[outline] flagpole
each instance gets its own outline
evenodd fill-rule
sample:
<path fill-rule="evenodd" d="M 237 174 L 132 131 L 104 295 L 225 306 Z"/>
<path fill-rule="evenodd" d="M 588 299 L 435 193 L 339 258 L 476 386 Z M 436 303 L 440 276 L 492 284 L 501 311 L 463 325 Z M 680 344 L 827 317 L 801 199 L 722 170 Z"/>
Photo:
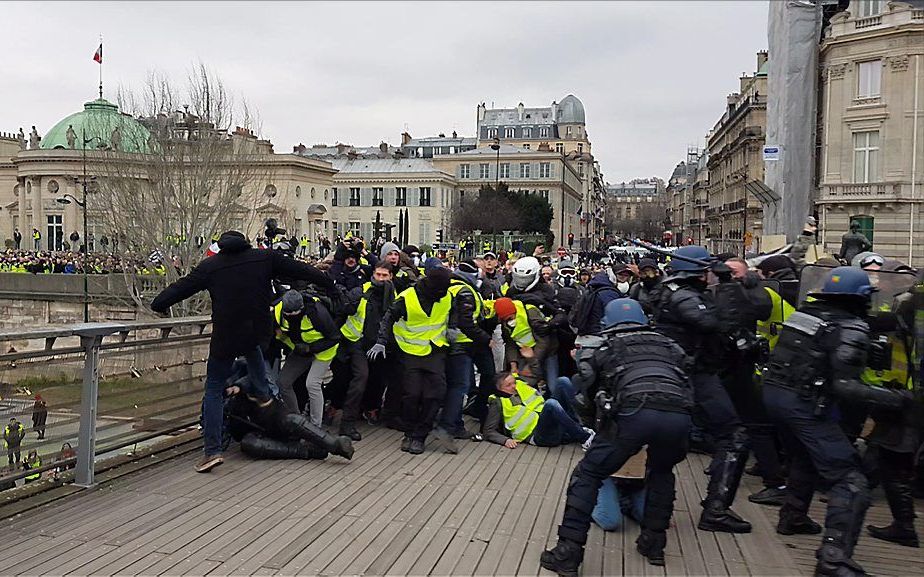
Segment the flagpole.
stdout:
<path fill-rule="evenodd" d="M 99 97 L 102 101 L 103 97 L 103 76 L 102 53 L 99 64 Z M 100 34 L 100 49 L 102 49 L 103 42 L 102 38 L 102 34 Z"/>

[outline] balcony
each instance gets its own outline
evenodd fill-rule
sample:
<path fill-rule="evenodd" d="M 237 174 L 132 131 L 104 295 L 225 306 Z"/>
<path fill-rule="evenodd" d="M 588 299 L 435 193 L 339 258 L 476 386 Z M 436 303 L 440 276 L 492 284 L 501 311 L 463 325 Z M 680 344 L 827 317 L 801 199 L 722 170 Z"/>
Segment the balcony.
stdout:
<path fill-rule="evenodd" d="M 822 185 L 821 201 L 870 202 L 886 202 L 910 200 L 910 185 L 906 191 L 902 183 L 892 182 L 883 182 L 881 183 L 855 183 Z"/>
<path fill-rule="evenodd" d="M 882 22 L 882 15 L 876 15 L 868 17 L 855 20 L 855 29 L 862 29 L 880 25 Z"/>

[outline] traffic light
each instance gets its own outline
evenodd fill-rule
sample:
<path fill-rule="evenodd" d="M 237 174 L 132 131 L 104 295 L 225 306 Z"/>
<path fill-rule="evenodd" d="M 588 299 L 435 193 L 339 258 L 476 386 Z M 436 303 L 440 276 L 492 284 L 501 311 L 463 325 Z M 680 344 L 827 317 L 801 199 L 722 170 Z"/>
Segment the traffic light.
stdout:
<path fill-rule="evenodd" d="M 442 243 L 444 242 L 443 237 L 443 229 L 437 229 L 436 232 L 437 241 L 438 243 Z"/>
<path fill-rule="evenodd" d="M 569 233 L 568 236 L 568 243 L 569 247 L 573 246 L 574 240 L 574 235 L 573 233 Z"/>

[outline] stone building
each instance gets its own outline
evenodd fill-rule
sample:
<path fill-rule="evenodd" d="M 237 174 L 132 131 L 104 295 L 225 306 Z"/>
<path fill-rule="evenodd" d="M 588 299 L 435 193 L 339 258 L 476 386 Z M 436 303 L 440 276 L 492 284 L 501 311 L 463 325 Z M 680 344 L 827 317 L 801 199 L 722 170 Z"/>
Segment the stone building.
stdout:
<path fill-rule="evenodd" d="M 732 252 L 742 256 L 745 252 L 759 251 L 762 232 L 762 213 L 760 201 L 748 191 L 747 183 L 763 181 L 764 170 L 763 149 L 766 127 L 768 52 L 757 52 L 756 73 L 740 76 L 740 90 L 728 96 L 726 109 L 712 129 L 708 138 L 708 186 L 706 192 L 707 247 L 714 253 Z"/>
<path fill-rule="evenodd" d="M 448 138 L 445 134 L 440 134 L 434 137 L 414 138 L 407 132 L 402 133 L 400 150 L 403 156 L 411 158 L 432 158 L 437 155 L 454 154 L 471 150 L 477 147 L 477 139 L 470 137 L 460 137 L 454 130 Z"/>
<path fill-rule="evenodd" d="M 613 184 L 606 183 L 608 231 L 619 235 L 643 236 L 651 241 L 661 240 L 666 214 L 666 207 L 664 201 L 665 184 L 659 177 L 634 179 L 628 182 Z"/>
<path fill-rule="evenodd" d="M 924 2 L 916 0 L 909 2 L 864 1 L 852 0 L 847 10 L 833 16 L 821 42 L 819 62 L 821 73 L 818 134 L 820 149 L 817 165 L 818 185 L 816 205 L 820 220 L 820 240 L 826 252 L 838 253 L 841 237 L 855 221 L 872 242 L 875 251 L 919 266 L 924 265 L 924 223 L 920 208 L 924 165 Z"/>
<path fill-rule="evenodd" d="M 583 246 L 602 236 L 604 227 L 604 215 L 606 202 L 605 185 L 599 165 L 594 159 L 587 129 L 583 103 L 573 95 L 568 95 L 559 103 L 553 101 L 549 107 L 527 108 L 521 103 L 510 109 L 488 109 L 483 102 L 477 106 L 477 144 L 479 148 L 489 147 L 496 142 L 531 151 L 553 152 L 561 156 L 580 177 L 580 201 L 575 210 L 579 212 L 578 227 L 571 231 Z M 560 227 L 552 230 L 558 235 L 562 232 Z M 571 220 L 566 216 L 565 220 L 559 220 L 560 224 Z M 553 204 L 557 216 L 558 205 Z"/>
<path fill-rule="evenodd" d="M 93 243 L 105 237 L 114 238 L 113 232 L 108 230 L 104 216 L 94 208 L 92 178 L 107 170 L 95 162 L 98 150 L 126 153 L 126 160 L 133 154 L 148 154 L 152 145 L 147 127 L 141 122 L 120 112 L 117 106 L 101 98 L 84 104 L 84 109 L 65 118 L 47 132 L 38 148 L 25 150 L 13 135 L 0 135 L 0 239 L 12 241 L 14 229 L 18 228 L 24 236 L 23 248 L 32 248 L 32 229 L 37 229 L 42 234 L 41 249 L 58 251 L 72 231 L 89 238 L 91 251 L 100 249 Z M 238 147 L 245 141 L 252 145 L 254 173 L 260 176 L 249 185 L 252 189 L 241 196 L 242 200 L 232 211 L 229 225 L 253 237 L 261 233 L 263 220 L 274 217 L 293 234 L 315 234 L 323 231 L 326 209 L 322 200 L 330 195 L 335 170 L 328 162 L 291 154 L 275 154 L 269 141 L 259 139 L 246 129 L 238 128 L 233 133 L 222 136 Z M 82 211 L 76 203 L 64 204 L 57 201 L 67 195 L 81 199 L 85 172 L 90 181 L 88 209 L 88 235 L 84 233 Z M 188 115 L 178 111 L 170 121 L 172 130 L 192 130 Z M 200 231 L 205 238 L 221 231 Z"/>
<path fill-rule="evenodd" d="M 456 184 L 453 174 L 437 167 L 434 161 L 424 158 L 338 158 L 331 160 L 337 172 L 334 176 L 329 216 L 331 236 L 345 235 L 349 232 L 372 240 L 377 214 L 382 225 L 381 232 L 389 238 L 397 236 L 399 218 L 406 213 L 408 226 L 408 242 L 418 246 L 436 242 L 439 230 L 447 228 L 449 209 Z"/>
<path fill-rule="evenodd" d="M 690 244 L 704 245 L 706 232 L 705 222 L 706 214 L 706 187 L 708 176 L 705 152 L 696 147 L 690 146 L 687 151 L 686 160 L 677 164 L 667 182 L 665 193 L 665 200 L 670 227 L 670 244 L 678 246 Z"/>

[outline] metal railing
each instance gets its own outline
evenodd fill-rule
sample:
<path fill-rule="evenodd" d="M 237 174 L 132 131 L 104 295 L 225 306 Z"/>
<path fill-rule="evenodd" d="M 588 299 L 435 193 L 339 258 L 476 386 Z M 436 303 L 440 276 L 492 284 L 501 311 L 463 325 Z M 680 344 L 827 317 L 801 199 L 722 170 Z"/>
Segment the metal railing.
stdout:
<path fill-rule="evenodd" d="M 54 421 L 26 429 L 26 435 L 35 431 L 39 436 L 33 447 L 37 452 L 57 442 L 76 443 L 76 456 L 58 455 L 48 464 L 0 476 L 0 480 L 6 489 L 20 479 L 29 479 L 48 471 L 74 468 L 75 485 L 88 488 L 94 484 L 95 463 L 99 455 L 151 441 L 196 425 L 199 419 L 202 391 L 199 383 L 204 367 L 211 320 L 205 316 L 145 321 L 87 323 L 31 329 L 0 329 L 0 385 L 7 394 L 2 407 L 9 410 L 7 416 L 36 414 L 30 405 L 33 388 L 46 392 L 51 403 L 45 409 L 45 419 L 54 414 Z M 101 367 L 105 367 L 104 392 L 100 395 Z M 16 452 L 6 447 L 12 467 Z M 105 414 L 99 414 L 101 399 Z"/>

